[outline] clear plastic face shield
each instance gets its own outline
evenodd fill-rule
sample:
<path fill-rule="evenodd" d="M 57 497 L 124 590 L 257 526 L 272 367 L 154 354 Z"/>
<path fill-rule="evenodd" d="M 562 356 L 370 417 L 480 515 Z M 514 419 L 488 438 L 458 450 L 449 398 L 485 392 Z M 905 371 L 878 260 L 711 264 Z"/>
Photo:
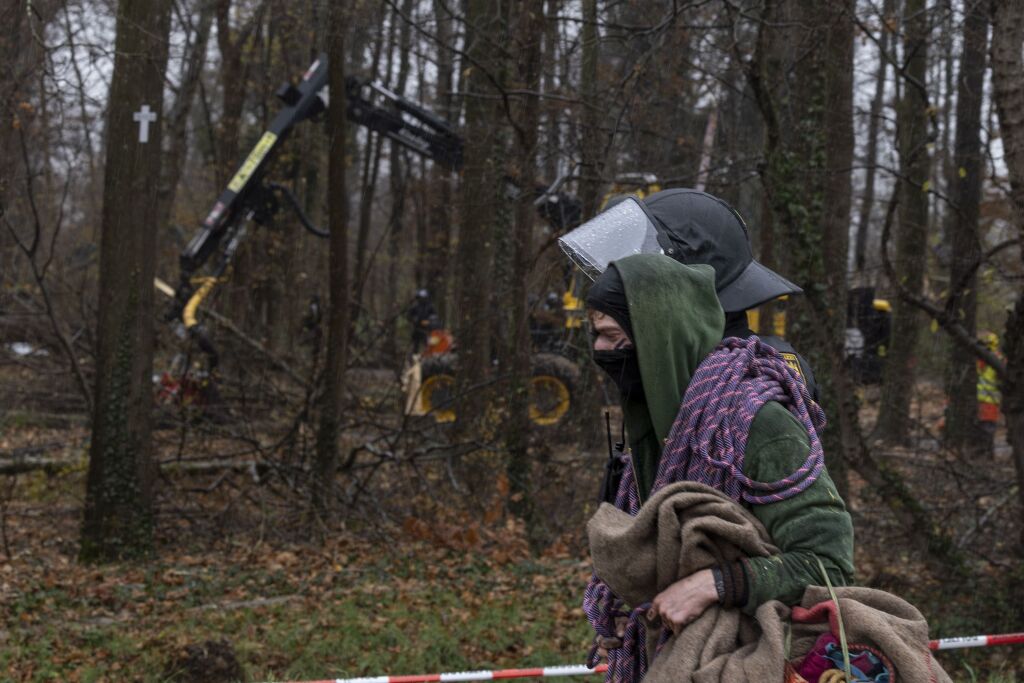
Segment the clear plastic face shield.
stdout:
<path fill-rule="evenodd" d="M 635 197 L 629 197 L 611 208 L 604 211 L 557 240 L 561 249 L 592 281 L 602 274 L 611 262 L 631 255 L 643 253 L 664 253 L 658 242 L 655 226 Z"/>

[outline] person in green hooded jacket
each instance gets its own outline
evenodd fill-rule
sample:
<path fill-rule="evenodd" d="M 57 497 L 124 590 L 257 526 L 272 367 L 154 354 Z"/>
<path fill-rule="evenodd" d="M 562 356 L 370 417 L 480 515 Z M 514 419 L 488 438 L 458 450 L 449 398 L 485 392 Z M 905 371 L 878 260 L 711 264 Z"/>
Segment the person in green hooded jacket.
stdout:
<path fill-rule="evenodd" d="M 587 297 L 594 359 L 620 389 L 631 466 L 641 504 L 649 496 L 662 452 L 690 382 L 701 361 L 722 342 L 725 317 L 716 292 L 713 268 L 703 265 L 687 266 L 663 255 L 641 254 L 614 261 L 595 282 Z M 678 581 L 653 599 L 652 612 L 673 629 L 685 626 L 716 601 L 751 614 L 763 603 L 773 599 L 796 605 L 808 585 L 822 585 L 822 566 L 833 585 L 848 585 L 853 579 L 853 530 L 850 516 L 828 472 L 823 469 L 811 485 L 790 498 L 767 504 L 749 505 L 752 512 L 763 524 L 781 553 L 768 558 L 746 558 L 733 567 L 707 569 Z M 806 462 L 811 445 L 808 429 L 781 403 L 769 401 L 759 409 L 751 422 L 742 464 L 743 475 L 757 482 L 775 482 L 793 473 Z M 723 586 L 722 575 L 734 577 L 732 586 Z"/>

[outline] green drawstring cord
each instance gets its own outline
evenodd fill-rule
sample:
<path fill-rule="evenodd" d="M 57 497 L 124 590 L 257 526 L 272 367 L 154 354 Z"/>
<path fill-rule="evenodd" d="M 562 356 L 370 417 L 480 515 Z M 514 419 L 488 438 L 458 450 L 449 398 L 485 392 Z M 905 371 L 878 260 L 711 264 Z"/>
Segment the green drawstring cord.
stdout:
<path fill-rule="evenodd" d="M 839 600 L 834 590 L 830 580 L 821 560 L 816 557 L 818 565 L 831 598 L 836 608 L 836 614 L 838 625 L 840 645 L 843 657 L 843 662 L 845 673 L 847 683 L 851 683 L 852 679 L 852 671 L 849 653 Z"/>

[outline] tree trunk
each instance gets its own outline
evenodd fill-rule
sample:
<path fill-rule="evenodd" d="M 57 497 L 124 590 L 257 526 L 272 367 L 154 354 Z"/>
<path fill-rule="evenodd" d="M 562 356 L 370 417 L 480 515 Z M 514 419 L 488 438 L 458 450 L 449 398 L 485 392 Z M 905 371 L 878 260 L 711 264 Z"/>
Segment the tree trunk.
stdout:
<path fill-rule="evenodd" d="M 582 0 L 582 24 L 580 32 L 581 58 L 579 81 L 580 104 L 576 127 L 579 132 L 581 165 L 578 171 L 581 177 L 578 184 L 583 220 L 591 218 L 598 212 L 603 184 L 604 166 L 600 141 L 601 112 L 605 110 L 598 97 L 599 85 L 598 64 L 600 53 L 600 39 L 597 0 Z M 580 436 L 582 448 L 592 446 L 601 432 L 593 428 L 593 422 L 605 405 L 604 386 L 604 375 L 589 359 L 589 339 L 584 336 L 579 345 L 586 348 L 587 361 L 583 363 L 574 398 L 573 425 Z M 572 66 L 564 62 L 565 75 L 572 72 Z M 572 277 L 587 279 L 576 271 Z"/>
<path fill-rule="evenodd" d="M 167 0 L 125 0 L 118 5 L 116 48 L 106 135 L 107 142 L 101 243 L 95 403 L 80 556 L 87 561 L 108 561 L 143 555 L 151 549 L 153 528 L 153 474 L 151 428 L 153 337 L 153 281 L 155 266 L 156 203 L 152 201 L 160 182 L 164 76 L 167 67 L 171 1 Z M 155 122 L 136 122 L 134 114 L 147 108 L 158 116 Z"/>
<path fill-rule="evenodd" d="M 179 89 L 167 117 L 167 150 L 163 164 L 162 180 L 158 196 L 158 230 L 163 231 L 169 222 L 182 172 L 188 156 L 188 145 L 187 124 L 201 79 L 207 51 L 207 46 L 215 9 L 213 2 L 206 0 L 200 3 L 198 22 L 190 43 L 186 46 L 187 52 L 183 57 Z"/>
<path fill-rule="evenodd" d="M 1010 182 L 1010 199 L 1019 236 L 1024 237 L 1024 56 L 1020 50 L 1024 40 L 1024 4 L 992 0 L 992 44 L 991 53 L 993 90 Z M 1003 336 L 1007 375 L 1001 377 L 1003 402 L 1002 408 L 1006 419 L 1008 439 L 1012 447 L 1017 476 L 1018 494 L 1024 511 L 1024 297 L 1018 297 L 1014 310 L 1008 318 Z M 1020 544 L 1024 555 L 1024 536 Z"/>
<path fill-rule="evenodd" d="M 242 114 L 249 88 L 249 76 L 253 53 L 247 49 L 253 32 L 257 29 L 263 5 L 258 5 L 248 19 L 243 22 L 237 10 L 245 6 L 230 0 L 214 0 L 216 4 L 215 14 L 217 43 L 221 59 L 219 75 L 221 91 L 221 114 L 216 127 L 216 160 L 215 178 L 219 189 L 225 188 L 242 163 L 241 150 L 243 119 Z M 228 296 L 228 307 L 248 330 L 260 324 L 260 304 L 263 300 L 260 280 L 267 264 L 256 255 L 262 254 L 266 239 L 260 230 L 255 230 L 240 246 L 232 264 L 231 281 L 225 289 Z M 236 10 L 237 29 L 233 29 L 231 17 L 233 6 Z"/>
<path fill-rule="evenodd" d="M 56 3 L 46 2 L 32 5 L 33 13 L 26 12 L 26 5 L 18 0 L 1 0 L 0 5 L 0 64 L 4 65 L 3 74 L 0 78 L 0 135 L 0 210 L 10 210 L 11 199 L 15 194 L 15 176 L 21 160 L 19 136 L 24 134 L 28 117 L 21 106 L 31 101 L 30 96 L 37 88 L 39 74 L 46 65 L 41 45 L 32 36 L 31 30 L 44 30 L 55 13 Z M 12 248 L 8 230 L 0 230 L 0 258 L 8 248 Z M 5 259 L 0 262 L 0 267 L 7 265 Z"/>
<path fill-rule="evenodd" d="M 217 169 L 216 178 L 218 187 L 225 187 L 240 163 L 239 154 L 241 117 L 247 91 L 246 83 L 248 76 L 247 62 L 244 58 L 245 46 L 256 26 L 259 10 L 237 31 L 232 30 L 230 18 L 233 0 L 216 0 L 216 32 L 221 61 L 220 77 L 222 92 L 222 109 L 218 129 Z"/>
<path fill-rule="evenodd" d="M 356 325 L 362 312 L 364 291 L 369 275 L 368 257 L 373 210 L 384 140 L 383 135 L 367 130 L 366 144 L 364 150 L 358 221 L 356 238 L 354 268 L 354 285 L 356 289 L 353 305 L 351 324 Z"/>
<path fill-rule="evenodd" d="M 531 347 L 527 284 L 534 255 L 533 230 L 535 215 L 532 193 L 523 191 L 516 205 L 511 297 L 513 320 L 509 391 L 509 415 L 505 439 L 509 457 L 507 470 L 512 496 L 512 511 L 533 526 L 534 505 L 531 497 L 529 447 L 529 384 L 531 373 Z M 539 102 L 541 42 L 544 26 L 544 0 L 529 0 L 518 6 L 514 59 L 518 67 L 516 88 L 527 93 L 522 96 L 517 124 L 516 174 L 524 188 L 531 187 L 536 174 L 540 108 Z"/>
<path fill-rule="evenodd" d="M 907 56 L 905 69 L 906 77 L 897 112 L 897 122 L 901 177 L 897 189 L 900 194 L 895 266 L 902 283 L 908 292 L 918 296 L 922 293 L 927 252 L 928 221 L 929 205 L 927 187 L 930 169 L 929 136 L 929 101 L 925 90 L 927 82 L 927 43 L 929 36 L 929 16 L 923 0 L 907 0 L 903 14 L 905 26 L 904 51 Z M 891 443 L 905 443 L 909 437 L 911 422 L 910 406 L 914 396 L 916 352 L 919 331 L 923 327 L 921 310 L 901 298 L 894 304 L 891 340 L 888 350 L 877 434 L 884 441 Z"/>
<path fill-rule="evenodd" d="M 582 0 L 581 57 L 580 89 L 582 113 L 580 117 L 581 161 L 581 174 L 580 191 L 584 218 L 592 217 L 598 211 L 603 175 L 603 162 L 601 158 L 600 137 L 600 113 L 603 109 L 597 98 L 598 84 L 599 37 L 597 23 L 597 0 Z"/>
<path fill-rule="evenodd" d="M 827 377 L 819 370 L 818 381 L 828 394 L 824 402 L 830 414 L 839 413 L 838 402 L 853 398 L 839 391 L 837 378 L 848 374 L 844 352 L 847 304 L 847 262 L 849 251 L 849 227 L 852 204 L 852 167 L 854 151 L 853 101 L 854 27 L 852 19 L 855 11 L 855 0 L 830 2 L 828 18 L 832 23 L 825 46 L 825 113 L 823 117 L 823 130 L 825 137 L 825 164 L 822 251 L 824 291 L 814 290 L 807 296 L 821 327 L 821 341 L 814 343 L 814 348 L 824 348 L 826 352 L 817 367 L 828 370 Z M 829 471 L 841 495 L 848 496 L 847 455 L 853 450 L 860 426 L 841 421 L 824 432 L 824 445 L 832 451 L 831 457 L 827 457 Z"/>
<path fill-rule="evenodd" d="M 544 36 L 542 65 L 543 93 L 548 94 L 555 94 L 560 91 L 562 85 L 556 77 L 559 60 L 559 49 L 560 33 L 558 16 L 562 6 L 562 0 L 548 0 L 544 28 Z M 560 125 L 562 106 L 561 102 L 554 100 L 544 105 L 545 135 L 546 139 L 541 154 L 545 178 L 550 182 L 556 178 L 559 172 L 559 165 L 562 158 Z"/>
<path fill-rule="evenodd" d="M 926 511 L 918 503 L 897 472 L 874 458 L 859 428 L 855 393 L 842 359 L 842 334 L 845 320 L 844 285 L 846 242 L 842 225 L 847 222 L 850 205 L 848 168 L 851 153 L 850 57 L 852 34 L 842 25 L 852 19 L 853 2 L 833 5 L 827 15 L 798 0 L 768 3 L 759 36 L 755 68 L 748 75 L 765 120 L 767 163 L 762 177 L 775 214 L 777 248 L 788 255 L 791 269 L 785 273 L 804 287 L 806 305 L 792 300 L 787 310 L 787 332 L 794 321 L 798 349 L 805 349 L 818 377 L 828 416 L 840 429 L 829 428 L 823 436 L 828 470 L 842 467 L 836 456 L 842 451 L 848 462 L 886 502 L 909 536 L 943 562 L 954 559 L 948 539 L 937 530 Z M 800 102 L 800 112 L 821 112 L 820 118 L 800 116 L 798 121 L 789 120 L 791 101 Z M 782 73 L 796 79 L 790 88 L 768 80 L 768 75 Z M 809 49 L 805 41 L 828 35 L 826 44 Z M 794 65 L 787 64 L 794 56 L 800 61 Z"/>
<path fill-rule="evenodd" d="M 894 7 L 894 0 L 885 0 L 882 12 L 882 24 L 880 28 L 879 47 L 879 60 L 875 83 L 875 91 L 870 107 L 868 126 L 868 136 L 865 160 L 865 180 L 864 191 L 861 201 L 855 241 L 855 267 L 858 274 L 862 274 L 865 268 L 867 245 L 870 230 L 872 209 L 874 204 L 878 140 L 880 121 L 885 98 L 886 75 L 889 63 L 889 52 L 891 30 L 888 23 L 893 19 Z"/>
<path fill-rule="evenodd" d="M 327 116 L 328 136 L 328 222 L 330 234 L 329 243 L 329 291 L 327 355 L 322 390 L 318 403 L 319 420 L 312 488 L 314 511 L 325 516 L 330 510 L 334 478 L 338 461 L 338 444 L 342 410 L 344 377 L 347 361 L 350 302 L 348 284 L 348 239 L 347 222 L 348 206 L 346 182 L 346 115 L 344 106 L 330 106 Z M 329 7 L 328 36 L 329 89 L 333 92 L 345 92 L 345 58 L 346 4 L 340 0 L 333 0 Z"/>
<path fill-rule="evenodd" d="M 389 302 L 393 305 L 404 300 L 400 292 L 399 260 L 402 252 L 403 226 L 405 210 L 406 186 L 406 177 L 403 168 L 403 149 L 398 143 L 392 142 L 390 146 L 390 165 L 389 180 L 391 195 L 391 209 L 388 221 L 388 275 L 386 288 Z M 411 27 L 408 21 L 399 19 L 402 23 L 399 38 L 399 68 L 394 91 L 404 97 L 410 68 Z M 388 329 L 385 335 L 385 355 L 389 363 L 399 359 L 394 316 L 389 312 L 387 316 Z M 413 0 L 404 0 L 401 12 L 402 17 L 411 17 L 413 10 Z"/>
<path fill-rule="evenodd" d="M 827 13 L 798 2 L 786 0 L 766 5 L 766 22 L 758 46 L 758 74 L 752 86 L 766 120 L 766 167 L 763 180 L 773 213 L 774 250 L 783 262 L 783 273 L 805 289 L 802 297 L 791 298 L 787 305 L 787 337 L 807 356 L 814 370 L 826 415 L 839 415 L 838 401 L 848 398 L 835 390 L 835 384 L 846 372 L 843 355 L 846 303 L 846 262 L 851 195 L 850 169 L 853 155 L 852 86 L 853 48 L 853 2 L 832 3 Z M 828 468 L 842 491 L 846 486 L 844 455 L 855 441 L 857 425 L 839 420 L 821 433 Z M 769 83 L 768 77 L 780 74 L 789 82 Z"/>
<path fill-rule="evenodd" d="M 460 231 L 456 253 L 458 318 L 456 336 L 459 341 L 458 416 L 468 430 L 488 411 L 489 403 L 480 388 L 491 376 L 492 335 L 495 315 L 492 304 L 498 217 L 506 211 L 504 191 L 502 160 L 504 156 L 503 134 L 507 124 L 493 79 L 500 79 L 502 74 L 501 38 L 507 31 L 501 5 L 490 0 L 469 0 L 466 7 L 466 51 L 469 61 L 476 64 L 465 77 L 465 140 Z"/>
<path fill-rule="evenodd" d="M 447 321 L 448 306 L 446 273 L 451 240 L 452 214 L 452 185 L 451 172 L 434 163 L 430 174 L 428 198 L 428 224 L 425 243 L 420 248 L 420 264 L 418 269 L 417 286 L 427 288 L 442 319 Z M 437 108 L 442 117 L 452 122 L 457 121 L 458 117 L 452 92 L 454 69 L 453 54 L 448 46 L 455 41 L 452 18 L 443 0 L 433 0 L 438 39 L 437 72 L 434 99 Z"/>
<path fill-rule="evenodd" d="M 355 326 L 362 312 L 364 290 L 369 277 L 369 246 L 373 207 L 383 150 L 384 138 L 381 134 L 367 130 L 362 175 L 356 245 L 354 276 L 355 293 L 352 312 L 351 325 Z M 401 20 L 396 10 L 391 16 L 386 44 L 382 41 L 384 24 L 380 25 L 372 59 L 371 73 L 374 78 L 378 78 L 382 47 L 387 56 L 382 81 L 385 86 L 389 86 L 394 53 L 396 26 Z"/>
<path fill-rule="evenodd" d="M 85 155 L 88 161 L 87 190 L 88 222 L 92 224 L 91 237 L 94 242 L 99 243 L 100 221 L 96 219 L 101 213 L 102 190 L 99 185 L 93 130 L 95 126 L 88 108 L 89 91 L 83 72 L 81 63 L 76 59 L 71 59 L 71 66 L 75 76 L 77 105 L 79 109 L 80 123 L 83 129 L 85 146 Z M 70 11 L 64 11 L 63 16 L 66 33 L 67 48 L 75 55 L 78 49 Z M 45 89 L 40 82 L 40 106 L 45 112 L 46 102 Z M 44 149 L 44 159 L 52 159 L 49 149 Z"/>
<path fill-rule="evenodd" d="M 984 75 L 986 63 L 988 20 L 986 8 L 979 2 L 969 5 L 964 24 L 964 44 L 957 90 L 955 149 L 949 192 L 955 201 L 956 208 L 949 222 L 951 229 L 950 283 L 952 299 L 949 306 L 953 316 L 962 324 L 971 336 L 976 336 L 977 281 L 975 264 L 981 255 L 978 222 L 984 169 L 980 136 Z M 946 415 L 946 443 L 956 448 L 962 448 L 974 443 L 990 443 L 987 439 L 977 440 L 975 428 L 978 408 L 976 386 L 977 376 L 975 355 L 959 343 L 950 346 L 948 395 L 949 403 Z"/>
<path fill-rule="evenodd" d="M 304 262 L 301 258 L 301 248 L 310 242 L 320 241 L 299 228 L 289 212 L 276 226 L 282 229 L 268 231 L 269 277 L 267 283 L 266 322 L 266 340 L 271 349 L 282 355 L 291 354 L 302 322 L 302 316 L 299 307 L 308 302 L 309 294 L 297 277 Z M 279 108 L 279 102 L 275 95 L 276 88 L 284 81 L 294 81 L 308 65 L 305 52 L 309 49 L 309 36 L 305 29 L 305 4 L 269 3 L 266 22 L 268 34 L 266 44 L 262 83 L 263 107 L 267 120 L 264 129 Z M 301 136 L 296 135 L 288 145 L 294 151 L 278 166 L 277 177 L 295 179 L 300 166 Z M 322 243 L 317 245 L 321 249 L 327 245 Z M 299 192 L 299 188 L 293 187 L 293 191 Z"/>
<path fill-rule="evenodd" d="M 937 87 L 941 80 L 942 89 L 941 122 L 937 125 L 941 131 L 937 149 L 932 161 L 930 177 L 943 179 L 942 191 L 948 197 L 953 196 L 953 188 L 956 184 L 954 173 L 955 140 L 951 141 L 953 130 L 952 120 L 955 88 L 954 14 L 952 0 L 940 0 L 933 10 L 941 18 L 936 27 L 942 32 L 932 40 L 936 48 L 937 57 L 933 60 L 933 81 Z M 939 240 L 936 252 L 939 267 L 947 266 L 950 260 L 951 238 L 956 210 L 949 202 L 937 201 L 933 208 L 932 222 L 936 226 Z M 965 4 L 965 14 L 971 11 L 972 1 Z M 981 2 L 977 0 L 973 2 L 975 11 Z"/>

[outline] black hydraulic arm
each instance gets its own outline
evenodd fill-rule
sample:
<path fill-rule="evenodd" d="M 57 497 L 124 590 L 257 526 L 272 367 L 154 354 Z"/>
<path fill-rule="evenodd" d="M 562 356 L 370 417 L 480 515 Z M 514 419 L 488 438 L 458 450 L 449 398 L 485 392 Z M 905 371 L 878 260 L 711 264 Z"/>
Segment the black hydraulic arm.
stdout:
<path fill-rule="evenodd" d="M 203 222 L 202 229 L 189 244 L 180 256 L 182 272 L 194 272 L 214 251 L 226 227 L 236 220 L 250 196 L 261 184 L 267 164 L 296 124 L 317 114 L 327 108 L 323 92 L 327 82 L 327 65 L 325 57 L 321 56 L 306 71 L 298 86 L 286 84 L 276 94 L 287 104 L 277 115 L 223 191 Z"/>
<path fill-rule="evenodd" d="M 306 71 L 298 85 L 284 84 L 276 94 L 286 104 L 274 119 L 214 204 L 198 232 L 180 255 L 181 280 L 176 296 L 175 318 L 186 305 L 193 294 L 192 276 L 220 247 L 221 242 L 249 212 L 265 210 L 269 194 L 281 193 L 308 230 L 319 237 L 327 234 L 311 224 L 292 195 L 279 185 L 267 186 L 264 182 L 266 168 L 295 125 L 324 111 L 330 102 L 327 88 L 328 70 L 326 55 L 321 54 Z M 377 84 L 352 77 L 346 79 L 345 97 L 347 118 L 381 134 L 451 170 L 458 170 L 462 163 L 462 140 L 448 122 Z M 374 97 L 383 99 L 383 106 L 373 102 Z M 271 198 L 271 212 L 278 207 Z"/>
<path fill-rule="evenodd" d="M 200 229 L 180 255 L 180 281 L 167 319 L 182 318 L 187 329 L 201 333 L 195 314 L 203 299 L 227 271 L 239 244 L 245 237 L 248 218 L 260 224 L 280 208 L 279 195 L 295 213 L 306 230 L 322 238 L 328 234 L 311 223 L 293 194 L 284 186 L 265 182 L 266 169 L 295 125 L 325 111 L 329 105 L 327 57 L 322 53 L 306 71 L 297 85 L 286 83 L 275 93 L 284 105 L 219 196 L 204 220 Z M 376 132 L 449 170 L 460 171 L 463 161 L 463 141 L 451 124 L 430 111 L 408 101 L 377 83 L 349 77 L 343 94 L 347 118 Z M 534 190 L 538 212 L 560 232 L 579 220 L 578 199 L 557 191 L 557 184 L 549 189 L 539 186 Z M 195 277 L 198 270 L 218 251 L 218 259 L 209 276 Z"/>
<path fill-rule="evenodd" d="M 379 84 L 350 77 L 346 79 L 347 118 L 381 134 L 449 170 L 461 170 L 463 157 L 463 142 L 451 124 L 431 112 L 408 101 Z M 375 94 L 391 105 L 393 110 L 378 106 L 365 94 Z"/>
<path fill-rule="evenodd" d="M 239 223 L 253 215 L 258 222 L 280 207 L 276 198 L 279 194 L 296 214 L 304 227 L 318 237 L 327 237 L 327 232 L 312 224 L 289 189 L 282 185 L 264 182 L 266 168 L 295 125 L 325 111 L 329 103 L 327 54 L 321 54 L 306 71 L 298 85 L 287 83 L 275 93 L 285 104 L 228 183 L 207 215 L 200 230 L 180 254 L 180 281 L 168 316 L 172 318 L 185 314 L 185 327 L 191 329 L 196 325 L 195 310 L 213 287 L 213 281 L 223 275 L 245 232 Z M 377 132 L 446 168 L 456 170 L 462 166 L 462 140 L 449 123 L 380 85 L 350 77 L 345 80 L 345 110 L 348 118 Z M 212 278 L 196 279 L 194 274 L 219 250 L 220 255 Z M 384 101 L 375 104 L 375 97 Z"/>
<path fill-rule="evenodd" d="M 193 275 L 216 252 L 227 235 L 232 235 L 221 255 L 214 277 L 220 277 L 226 269 L 244 233 L 238 223 L 266 199 L 262 181 L 268 164 L 295 125 L 323 111 L 326 107 L 327 62 L 323 55 L 307 69 L 298 85 L 284 84 L 276 94 L 286 104 L 273 120 L 218 198 L 204 220 L 200 229 L 180 255 L 180 280 L 168 318 L 173 319 L 196 308 L 202 299 L 212 288 L 212 280 L 205 280 L 206 284 L 194 282 Z M 195 323 L 193 318 L 184 322 L 190 329 Z"/>

